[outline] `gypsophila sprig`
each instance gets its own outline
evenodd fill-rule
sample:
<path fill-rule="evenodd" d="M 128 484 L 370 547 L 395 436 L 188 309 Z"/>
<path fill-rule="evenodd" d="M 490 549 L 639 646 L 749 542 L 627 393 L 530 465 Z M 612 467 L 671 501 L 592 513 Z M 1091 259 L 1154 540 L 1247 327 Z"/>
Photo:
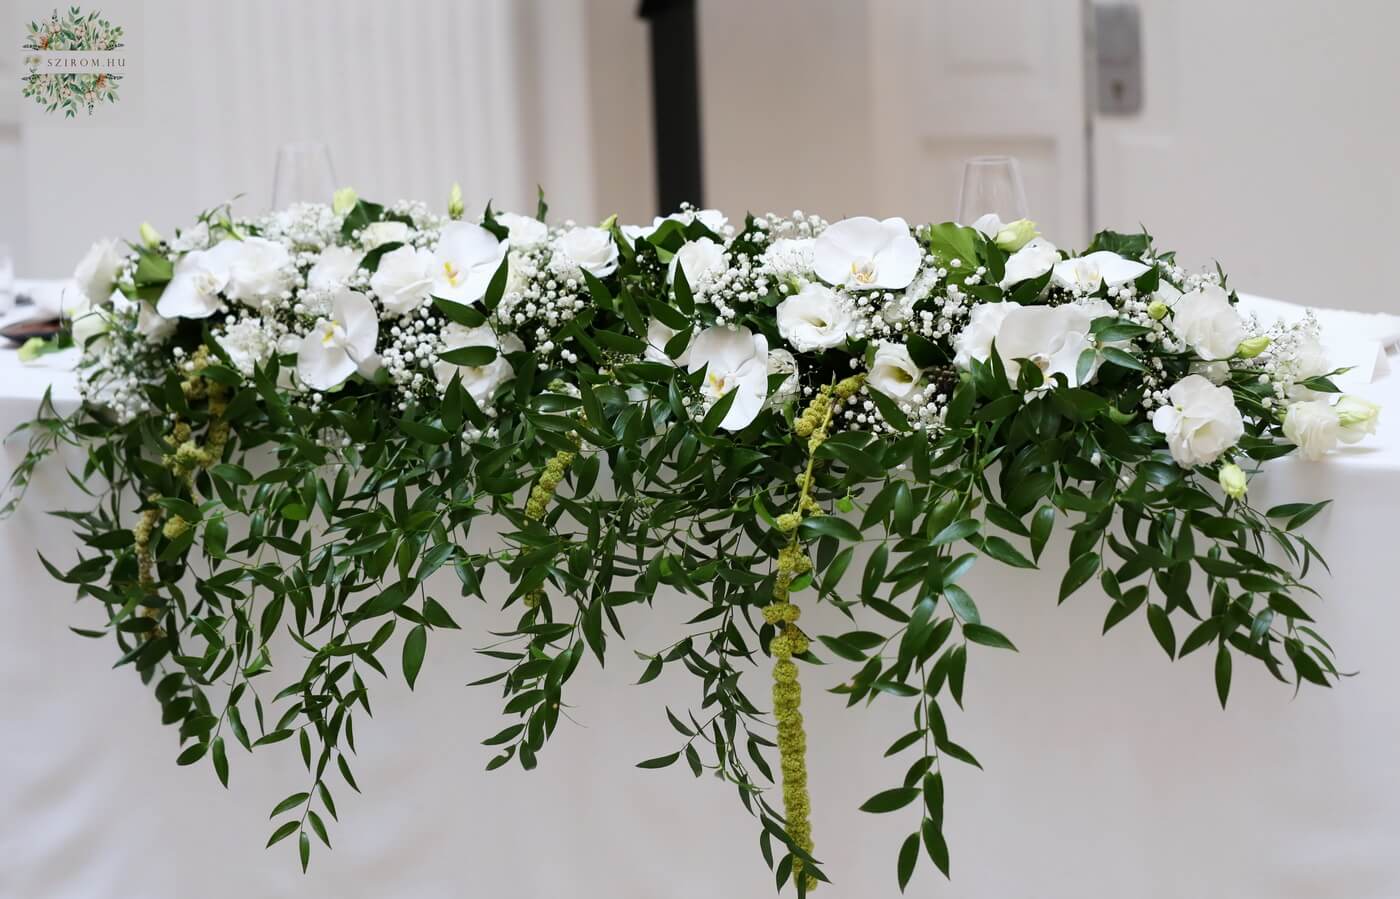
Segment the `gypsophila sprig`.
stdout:
<path fill-rule="evenodd" d="M 219 207 L 168 239 L 144 226 L 136 243 L 98 242 L 74 274 L 88 301 L 74 314 L 83 406 L 64 418 L 47 401 L 27 430 L 32 449 L 10 482 L 18 493 L 44 456 L 66 442 L 86 448 L 94 506 L 69 513 L 84 551 L 76 565 L 46 567 L 104 613 L 107 626 L 80 634 L 112 639 L 178 728 L 181 765 L 207 760 L 227 785 L 231 743 L 249 751 L 295 741 L 307 770 L 305 788 L 275 804 L 270 846 L 294 835 L 304 867 L 342 783 L 359 790 L 352 767 L 355 728 L 368 726 L 370 672 L 396 664 L 412 687 L 428 650 L 458 628 L 453 609 L 472 597 L 498 605 L 501 624 L 473 640 L 500 670 L 478 682 L 500 691 L 506 726 L 481 728 L 496 766 L 537 766 L 579 667 L 619 655 L 625 619 L 646 614 L 660 591 L 695 611 L 667 646 L 635 648 L 643 684 L 670 667 L 695 677 L 695 706 L 665 713 L 680 742 L 639 767 L 687 766 L 735 785 L 777 882 L 801 895 L 831 877 L 816 852 L 810 812 L 828 794 L 807 776 L 806 747 L 829 723 L 803 718 L 799 670 L 817 660 L 847 666 L 827 684 L 851 702 L 907 702 L 911 728 L 872 748 L 910 759 L 905 778 L 861 807 L 910 817 L 911 833 L 891 856 L 903 889 L 923 852 L 948 875 L 942 804 L 948 764 L 978 762 L 949 732 L 943 709 L 961 701 L 979 651 L 1014 648 L 964 585 L 976 561 L 1039 568 L 1055 527 L 1072 528 L 1056 601 L 1097 580 L 1109 598 L 1103 629 L 1141 618 L 1169 657 L 1212 652 L 1220 703 L 1226 703 L 1235 659 L 1256 658 L 1281 679 L 1326 686 L 1338 679 L 1330 648 L 1309 622 L 1304 578 L 1318 554 L 1300 530 L 1325 504 L 1250 505 L 1249 475 L 1295 448 L 1311 459 L 1374 432 L 1378 407 L 1338 393 L 1312 317 L 1290 327 L 1244 318 L 1222 272 L 1185 270 L 1145 234 L 1100 233 L 1081 254 L 1060 251 L 1031 222 L 909 225 L 903 218 L 827 220 L 801 212 L 743 218 L 688 207 L 644 226 L 547 221 L 543 198 L 533 214 L 468 210 L 456 188 L 444 216 L 419 203 L 373 204 L 346 188 L 329 204 L 302 204 L 250 220 Z M 847 632 L 814 633 L 799 624 L 804 607 L 830 602 L 854 620 Z M 273 660 L 276 634 L 289 633 L 310 658 Z M 487 594 L 491 574 L 509 586 Z"/>

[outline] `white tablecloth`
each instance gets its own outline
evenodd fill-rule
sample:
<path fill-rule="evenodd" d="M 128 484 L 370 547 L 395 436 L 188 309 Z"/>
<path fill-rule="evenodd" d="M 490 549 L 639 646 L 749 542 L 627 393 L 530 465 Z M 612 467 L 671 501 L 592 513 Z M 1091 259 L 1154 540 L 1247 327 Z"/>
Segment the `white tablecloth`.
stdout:
<path fill-rule="evenodd" d="M 678 748 L 661 707 L 686 708 L 695 697 L 689 679 L 676 673 L 636 688 L 641 665 L 620 646 L 604 672 L 586 660 L 569 697 L 575 706 L 533 772 L 481 770 L 492 752 L 478 742 L 502 727 L 496 693 L 462 685 L 496 669 L 473 651 L 497 618 L 473 600 L 447 603 L 465 631 L 434 633 L 415 695 L 396 677 L 372 688 L 375 718 L 357 727 L 359 796 L 340 786 L 332 853 L 316 845 L 309 875 L 300 874 L 291 840 L 265 852 L 270 805 L 307 781 L 290 742 L 249 756 L 233 747 L 231 790 L 220 787 L 208 763 L 179 769 L 175 733 L 160 725 L 158 705 L 129 669 L 112 672 L 115 644 L 78 638 L 67 627 L 97 624 L 97 611 L 43 574 L 35 550 L 64 566 L 76 551 L 63 521 L 44 514 L 80 498 L 57 465 L 49 465 L 17 515 L 0 526 L 0 769 L 0 898 L 320 897 L 764 897 L 773 889 L 757 847 L 758 832 L 729 787 L 683 770 L 641 771 L 634 763 Z M 1065 546 L 1051 546 L 1046 572 L 1012 572 L 983 562 L 969 585 L 988 619 L 1019 644 L 1019 654 L 973 648 L 964 712 L 949 716 L 953 737 L 979 755 L 984 772 L 950 762 L 946 773 L 951 885 L 922 858 L 910 894 L 985 899 L 1324 899 L 1394 899 L 1400 895 L 1400 739 L 1396 516 L 1400 508 L 1400 376 L 1357 388 L 1386 404 L 1379 437 L 1318 464 L 1285 460 L 1252 487 L 1263 501 L 1337 499 L 1308 529 L 1333 566 L 1312 581 L 1327 598 L 1317 615 L 1345 667 L 1360 672 L 1336 690 L 1291 691 L 1240 658 L 1228 712 L 1215 700 L 1209 651 L 1170 664 L 1139 617 L 1100 637 L 1108 599 L 1087 589 L 1057 609 L 1054 597 Z M 909 705 L 891 700 L 852 710 L 823 690 L 843 677 L 835 667 L 804 669 L 817 852 L 836 883 L 817 896 L 897 896 L 893 869 L 899 840 L 917 824 L 914 814 L 867 815 L 856 810 L 865 799 L 901 779 L 905 764 L 880 757 L 885 747 L 908 728 Z M 45 383 L 71 404 L 71 379 L 53 368 L 27 369 L 0 352 L 0 429 L 28 418 Z M 627 618 L 631 646 L 648 651 L 669 642 L 696 607 L 679 600 Z M 767 671 L 751 675 L 752 696 L 766 695 Z M 5 470 L 23 453 L 14 441 L 3 452 Z"/>

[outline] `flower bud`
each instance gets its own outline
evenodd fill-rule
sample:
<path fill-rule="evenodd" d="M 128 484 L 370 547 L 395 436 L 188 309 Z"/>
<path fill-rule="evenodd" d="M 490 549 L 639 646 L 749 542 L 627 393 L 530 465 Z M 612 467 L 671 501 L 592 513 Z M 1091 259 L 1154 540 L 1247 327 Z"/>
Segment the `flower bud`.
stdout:
<path fill-rule="evenodd" d="M 449 195 L 448 214 L 451 219 L 456 220 L 461 219 L 464 213 L 464 207 L 461 188 L 459 183 L 453 183 Z"/>
<path fill-rule="evenodd" d="M 1218 482 L 1227 496 L 1234 499 L 1240 499 L 1245 495 L 1247 488 L 1247 478 L 1245 472 L 1238 465 L 1231 463 L 1221 466 L 1218 475 Z"/>
<path fill-rule="evenodd" d="M 1339 439 L 1348 444 L 1357 442 L 1367 435 L 1374 434 L 1376 430 L 1380 406 L 1368 400 L 1352 395 L 1343 395 L 1334 406 L 1340 428 Z"/>
<path fill-rule="evenodd" d="M 358 196 L 356 190 L 351 187 L 345 187 L 335 191 L 333 195 L 332 207 L 334 214 L 343 215 L 351 211 L 358 202 Z"/>
<path fill-rule="evenodd" d="M 1271 341 L 1269 337 L 1263 335 L 1259 335 L 1245 340 L 1240 343 L 1237 350 L 1238 357 L 1245 359 L 1249 359 L 1257 356 L 1270 346 Z"/>
<path fill-rule="evenodd" d="M 17 351 L 19 360 L 26 363 L 32 361 L 45 353 L 49 343 L 46 339 L 36 336 L 28 339 Z"/>
<path fill-rule="evenodd" d="M 1158 321 L 1162 320 L 1169 310 L 1168 304 L 1159 299 L 1154 299 L 1148 306 L 1147 311 L 1149 315 L 1153 320 Z"/>
<path fill-rule="evenodd" d="M 148 222 L 144 222 L 140 225 L 139 234 L 142 241 L 147 247 L 153 249 L 157 247 L 163 242 L 163 238 L 159 232 Z"/>
<path fill-rule="evenodd" d="M 1014 252 L 1020 249 L 1031 240 L 1038 236 L 1036 223 L 1027 219 L 1020 219 L 1003 226 L 997 233 L 993 242 L 1002 250 L 1008 252 Z"/>

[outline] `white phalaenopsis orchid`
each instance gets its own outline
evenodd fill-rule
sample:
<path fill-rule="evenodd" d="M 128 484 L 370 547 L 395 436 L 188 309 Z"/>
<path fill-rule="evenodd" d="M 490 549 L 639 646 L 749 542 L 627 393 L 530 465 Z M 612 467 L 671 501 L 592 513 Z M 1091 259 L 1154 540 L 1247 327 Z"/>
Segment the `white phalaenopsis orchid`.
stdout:
<path fill-rule="evenodd" d="M 333 297 L 329 316 L 319 319 L 313 328 L 302 338 L 297 350 L 297 374 L 302 383 L 313 390 L 324 391 L 337 387 L 358 371 L 368 376 L 377 367 L 376 344 L 378 336 L 378 318 L 372 302 L 364 294 L 350 290 L 342 290 Z"/>
<path fill-rule="evenodd" d="M 437 247 L 434 253 L 432 295 L 463 304 L 470 304 L 482 298 L 508 250 L 507 242 L 499 240 L 482 226 L 456 220 L 443 227 Z"/>
<path fill-rule="evenodd" d="M 406 245 L 390 251 L 382 257 L 374 274 L 370 280 L 370 286 L 386 310 L 399 315 L 404 315 L 417 309 L 432 293 L 437 260 L 432 252 Z"/>
<path fill-rule="evenodd" d="M 513 334 L 498 335 L 488 324 L 471 327 L 453 323 L 446 326 L 441 334 L 444 352 L 471 347 L 489 347 L 497 350 L 497 355 L 484 365 L 462 365 L 439 359 L 434 365 L 434 372 L 439 384 L 449 384 L 455 375 L 478 406 L 490 410 L 493 396 L 500 385 L 514 377 L 514 369 L 503 354 L 523 351 L 523 343 Z"/>
<path fill-rule="evenodd" d="M 890 398 L 897 401 L 909 398 L 918 387 L 922 376 L 922 370 L 914 361 L 904 345 L 882 341 L 877 347 L 868 374 L 868 385 Z"/>
<path fill-rule="evenodd" d="M 1060 261 L 1059 251 L 1052 243 L 1042 238 L 1034 238 L 1010 255 L 1005 263 L 1003 277 L 999 285 L 1004 290 L 1026 281 L 1042 277 Z"/>
<path fill-rule="evenodd" d="M 731 431 L 740 430 L 752 422 L 762 409 L 767 396 L 768 350 L 766 338 L 761 334 L 753 334 L 748 328 L 712 327 L 701 332 L 691 345 L 688 368 L 692 373 L 705 369 L 705 376 L 699 391 L 708 401 L 715 402 L 732 391 L 735 395 L 732 404 L 718 427 Z"/>
<path fill-rule="evenodd" d="M 165 287 L 157 302 L 157 312 L 165 318 L 206 318 L 219 309 L 223 303 L 222 295 L 229 282 L 232 257 L 237 241 L 224 241 L 206 250 L 192 251 L 180 258 L 174 267 L 171 280 Z"/>
<path fill-rule="evenodd" d="M 1101 286 L 1117 287 L 1135 280 L 1148 271 L 1148 266 L 1140 262 L 1126 258 L 1112 251 L 1102 250 L 1083 256 L 1064 260 L 1054 264 L 1052 282 L 1063 289 L 1086 294 L 1097 292 Z"/>
<path fill-rule="evenodd" d="M 831 224 L 816 238 L 813 249 L 814 270 L 818 277 L 834 286 L 857 290 L 875 289 L 898 290 L 907 287 L 914 279 L 922 259 L 922 252 L 905 219 L 896 217 L 881 221 L 868 217 L 853 217 Z"/>
<path fill-rule="evenodd" d="M 1097 318 L 1115 316 L 1113 308 L 1103 301 L 1065 303 L 1059 306 L 1025 306 L 1012 302 L 980 304 L 974 307 L 967 326 L 954 338 L 955 366 L 968 369 L 972 360 L 987 361 L 994 347 L 1010 381 L 1015 383 L 1020 374 L 1021 360 L 1029 360 L 1040 369 L 1047 384 L 1055 374 L 1062 374 L 1072 388 L 1093 379 L 1099 364 L 1097 355 L 1085 374 L 1083 383 L 1079 379 L 1078 362 L 1084 351 L 1095 346 L 1090 324 Z"/>
<path fill-rule="evenodd" d="M 845 343 L 849 336 L 851 313 L 837 293 L 823 284 L 807 283 L 798 293 L 783 300 L 775 310 L 779 332 L 798 352 L 809 352 L 836 347 Z"/>
<path fill-rule="evenodd" d="M 555 242 L 554 251 L 575 266 L 599 278 L 605 277 L 615 271 L 618 263 L 618 249 L 609 231 L 596 227 L 576 227 L 562 234 Z"/>
<path fill-rule="evenodd" d="M 124 260 L 120 241 L 112 239 L 104 239 L 93 244 L 75 268 L 73 278 L 79 288 L 93 305 L 105 302 L 111 294 L 115 280 Z"/>
<path fill-rule="evenodd" d="M 1243 319 L 1230 302 L 1226 291 L 1218 284 L 1207 283 L 1180 296 L 1172 306 L 1171 326 L 1174 333 L 1204 360 L 1210 361 L 1227 359 L 1234 355 L 1247 335 Z"/>
<path fill-rule="evenodd" d="M 1169 403 L 1157 408 L 1152 417 L 1153 428 L 1165 436 L 1173 459 L 1181 466 L 1188 467 L 1212 463 L 1223 453 L 1238 442 L 1244 433 L 1243 418 L 1234 403 L 1233 395 L 1229 387 L 1215 385 L 1201 375 L 1188 375 L 1173 385 L 1168 392 Z"/>

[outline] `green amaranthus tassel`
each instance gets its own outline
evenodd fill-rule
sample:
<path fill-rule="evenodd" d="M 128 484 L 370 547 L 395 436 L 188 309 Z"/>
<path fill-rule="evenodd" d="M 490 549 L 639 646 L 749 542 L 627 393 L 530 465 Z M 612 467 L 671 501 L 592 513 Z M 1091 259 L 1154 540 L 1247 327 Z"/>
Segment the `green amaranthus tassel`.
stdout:
<path fill-rule="evenodd" d="M 543 472 L 531 492 L 525 506 L 525 516 L 527 520 L 538 521 L 544 517 L 549 503 L 568 469 L 576 458 L 576 453 L 562 450 L 555 453 L 547 463 Z M 525 606 L 532 609 L 537 607 L 545 592 L 539 587 L 525 595 L 522 600 Z"/>
<path fill-rule="evenodd" d="M 790 602 L 790 586 L 794 579 L 811 569 L 812 564 L 797 534 L 801 520 L 823 512 L 811 496 L 816 451 L 825 440 L 836 405 L 854 395 L 865 381 L 861 374 L 821 388 L 793 425 L 796 435 L 807 439 L 808 463 L 797 484 L 800 488 L 796 511 L 777 517 L 777 526 L 790 539 L 780 552 L 772 602 L 762 611 L 767 622 L 780 629 L 770 642 L 770 652 L 775 659 L 772 694 L 782 777 L 782 788 L 788 833 L 794 843 L 810 855 L 813 845 L 806 759 L 806 737 L 801 710 L 801 688 L 793 656 L 799 656 L 809 648 L 809 640 L 796 624 L 801 610 Z M 792 868 L 794 883 L 802 876 L 803 860 L 794 858 Z M 806 875 L 805 888 L 809 891 L 816 886 L 816 878 Z"/>

